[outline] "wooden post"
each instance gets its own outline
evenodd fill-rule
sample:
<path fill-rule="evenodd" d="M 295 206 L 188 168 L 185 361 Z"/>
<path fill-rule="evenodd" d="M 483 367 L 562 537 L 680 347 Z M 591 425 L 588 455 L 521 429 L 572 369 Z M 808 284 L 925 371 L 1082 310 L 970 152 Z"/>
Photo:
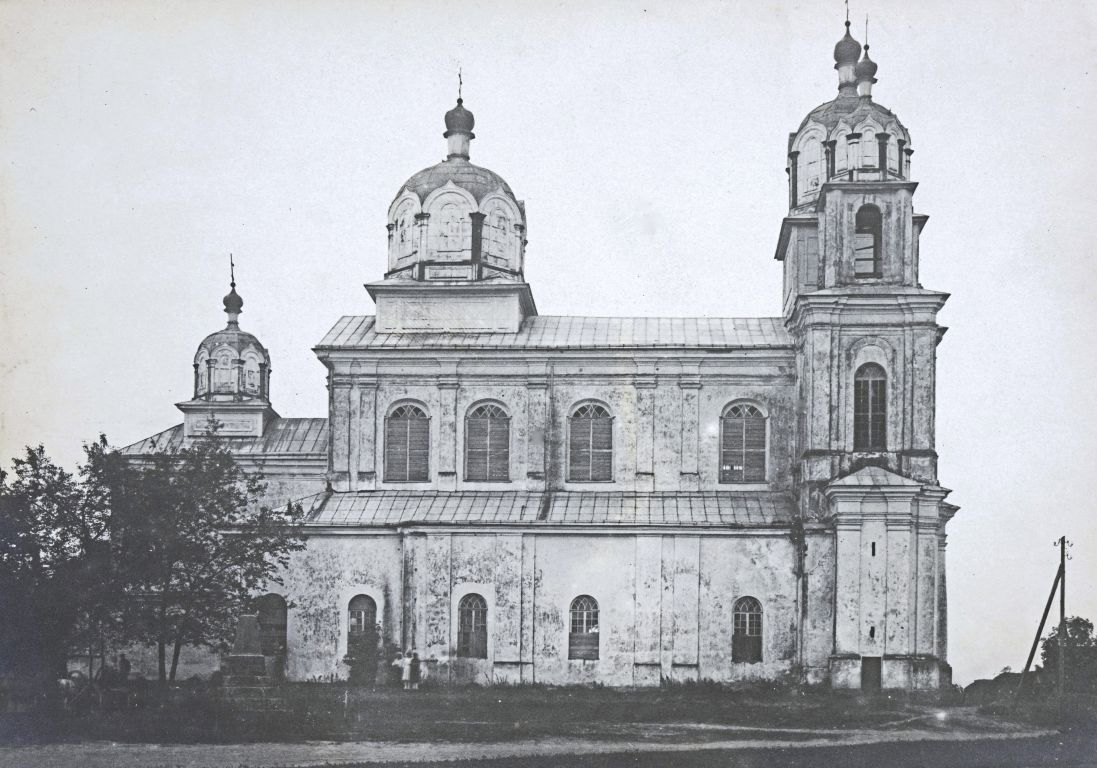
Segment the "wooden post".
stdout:
<path fill-rule="evenodd" d="M 1056 592 L 1059 587 L 1062 574 L 1061 567 L 1057 572 L 1044 610 L 1029 654 L 1022 675 L 1018 688 L 1014 695 L 1015 699 L 1019 699 L 1025 683 L 1029 669 L 1030 669 L 1041 638 L 1042 633 L 1054 599 Z"/>

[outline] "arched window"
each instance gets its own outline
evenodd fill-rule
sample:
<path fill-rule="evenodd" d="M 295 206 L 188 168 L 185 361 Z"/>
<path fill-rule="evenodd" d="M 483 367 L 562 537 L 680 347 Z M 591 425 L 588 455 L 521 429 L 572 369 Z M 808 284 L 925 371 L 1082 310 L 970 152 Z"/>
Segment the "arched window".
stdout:
<path fill-rule="evenodd" d="M 721 442 L 719 483 L 766 482 L 766 416 L 756 407 L 749 404 L 734 404 L 725 409 L 721 419 Z"/>
<path fill-rule="evenodd" d="M 613 418 L 605 407 L 595 403 L 588 403 L 580 406 L 574 410 L 569 420 L 569 439 L 568 480 L 572 482 L 588 482 L 611 481 L 613 476 Z"/>
<path fill-rule="evenodd" d="M 385 426 L 384 477 L 386 482 L 423 482 L 429 480 L 430 427 L 428 415 L 420 408 L 412 404 L 404 404 L 393 410 L 386 419 Z"/>
<path fill-rule="evenodd" d="M 458 607 L 457 655 L 462 657 L 487 659 L 487 604 L 483 597 L 474 593 L 470 593 L 461 598 Z"/>
<path fill-rule="evenodd" d="M 376 604 L 372 597 L 360 594 L 352 598 L 348 607 L 348 640 L 347 647 L 349 656 L 361 656 L 375 654 L 378 638 L 376 627 L 377 623 L 377 611 Z"/>
<path fill-rule="evenodd" d="M 734 619 L 732 646 L 732 662 L 762 662 L 762 608 L 758 600 L 752 597 L 741 597 L 734 605 Z"/>
<path fill-rule="evenodd" d="M 886 374 L 882 367 L 873 362 L 860 366 L 855 375 L 854 390 L 854 451 L 877 452 L 886 450 Z"/>
<path fill-rule="evenodd" d="M 599 610 L 597 601 L 589 595 L 582 595 L 573 600 L 570 607 L 569 649 L 568 659 L 595 660 L 599 659 Z"/>
<path fill-rule="evenodd" d="M 881 214 L 879 208 L 873 205 L 864 205 L 857 212 L 855 222 L 854 249 L 854 273 L 856 277 L 878 277 L 882 275 L 881 264 Z"/>
<path fill-rule="evenodd" d="M 504 482 L 509 481 L 509 452 L 510 420 L 508 414 L 498 405 L 489 403 L 478 406 L 467 414 L 465 428 L 465 479 L 471 481 L 485 481 Z"/>
<path fill-rule="evenodd" d="M 273 593 L 261 596 L 255 600 L 254 607 L 257 614 L 260 634 L 260 642 L 262 653 L 268 656 L 284 656 L 286 650 L 287 618 L 287 605 L 283 596 Z"/>

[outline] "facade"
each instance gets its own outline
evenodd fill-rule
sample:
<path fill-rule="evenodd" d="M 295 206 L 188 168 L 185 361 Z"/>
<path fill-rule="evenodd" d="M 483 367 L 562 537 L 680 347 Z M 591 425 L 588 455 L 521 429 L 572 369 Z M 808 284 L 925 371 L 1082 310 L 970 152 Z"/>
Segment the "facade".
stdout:
<path fill-rule="evenodd" d="M 956 511 L 938 482 L 935 447 L 935 350 L 945 331 L 935 320 L 947 297 L 918 283 L 919 237 L 928 217 L 914 213 L 910 136 L 895 115 L 872 100 L 876 66 L 849 33 L 845 35 L 835 48 L 839 95 L 808 114 L 788 143 L 789 214 L 781 224 L 775 257 L 784 269 L 783 311 L 768 318 L 612 318 L 539 315 L 524 273 L 527 210 L 504 180 L 469 161 L 474 119 L 460 101 L 445 117 L 448 159 L 416 174 L 400 187 L 388 211 L 388 263 L 383 278 L 368 285 L 376 314 L 342 317 L 314 349 L 328 373 L 329 413 L 326 419 L 281 418 L 271 407 L 270 358 L 262 344 L 238 328 L 242 302 L 234 288 L 224 300 L 229 326 L 203 340 L 194 361 L 194 398 L 180 405 L 185 422 L 124 450 L 135 458 L 197 437 L 211 416 L 224 425 L 219 435 L 248 467 L 265 475 L 272 503 L 306 499 L 308 540 L 261 611 L 268 653 L 290 679 L 345 677 L 356 639 L 378 624 L 384 642 L 419 651 L 431 676 L 448 681 L 654 685 L 665 679 L 739 681 L 789 678 L 847 688 L 933 689 L 948 682 L 944 528 Z"/>

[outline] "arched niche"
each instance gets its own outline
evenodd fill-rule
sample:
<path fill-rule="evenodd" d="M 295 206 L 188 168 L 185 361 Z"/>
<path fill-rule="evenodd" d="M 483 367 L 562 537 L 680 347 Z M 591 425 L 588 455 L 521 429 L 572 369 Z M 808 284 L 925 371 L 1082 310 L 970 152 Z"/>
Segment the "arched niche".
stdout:
<path fill-rule="evenodd" d="M 797 179 L 798 195 L 800 202 L 814 197 L 824 180 L 825 175 L 823 142 L 826 134 L 822 126 L 813 125 L 800 134 L 794 146 L 794 150 L 798 151 L 797 162 Z"/>
<path fill-rule="evenodd" d="M 253 345 L 249 345 L 241 355 L 243 362 L 243 390 L 249 394 L 258 396 L 262 389 L 262 365 L 265 356 Z"/>
<path fill-rule="evenodd" d="M 405 190 L 390 207 L 389 216 L 389 257 L 390 269 L 396 269 L 408 263 L 417 252 L 418 246 L 416 215 L 422 211 L 418 197 Z"/>
<path fill-rule="evenodd" d="M 877 121 L 869 119 L 858 124 L 856 132 L 861 134 L 860 145 L 861 156 L 859 166 L 863 168 L 876 168 L 878 164 L 879 151 L 877 141 L 877 134 L 883 130 L 881 126 Z"/>
<path fill-rule="evenodd" d="M 517 271 L 519 261 L 520 241 L 518 226 L 521 222 L 521 215 L 516 206 L 502 194 L 493 193 L 482 199 L 479 210 L 484 215 L 482 237 L 482 258 L 487 264 Z"/>
<path fill-rule="evenodd" d="M 460 260 L 471 258 L 471 230 L 472 222 L 470 214 L 478 210 L 475 199 L 466 191 L 448 181 L 447 185 L 430 194 L 424 202 L 423 211 L 429 215 L 428 226 L 428 251 L 431 258 L 442 260 Z"/>

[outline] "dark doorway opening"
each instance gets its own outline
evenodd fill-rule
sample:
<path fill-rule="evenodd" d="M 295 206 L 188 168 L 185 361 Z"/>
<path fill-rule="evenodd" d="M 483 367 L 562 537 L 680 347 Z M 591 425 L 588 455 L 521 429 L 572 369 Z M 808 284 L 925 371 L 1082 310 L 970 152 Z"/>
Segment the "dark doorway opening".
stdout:
<path fill-rule="evenodd" d="M 882 683 L 882 661 L 880 657 L 861 657 L 861 690 L 868 692 L 880 692 Z"/>

